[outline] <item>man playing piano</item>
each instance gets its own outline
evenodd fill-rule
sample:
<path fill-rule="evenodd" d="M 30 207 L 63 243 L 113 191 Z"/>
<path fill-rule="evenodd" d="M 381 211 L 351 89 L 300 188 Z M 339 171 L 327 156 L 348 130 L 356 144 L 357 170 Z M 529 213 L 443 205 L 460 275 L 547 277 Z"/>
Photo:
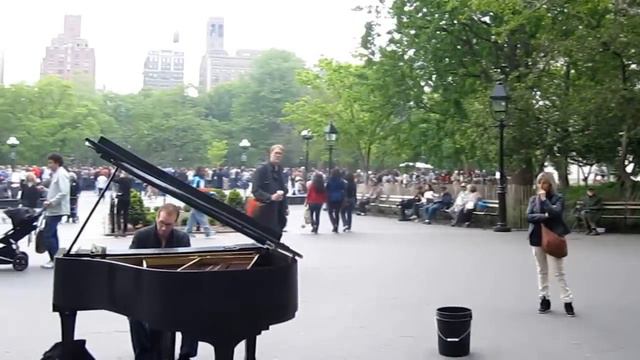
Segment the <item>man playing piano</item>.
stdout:
<path fill-rule="evenodd" d="M 166 248 L 190 247 L 189 235 L 185 232 L 174 228 L 179 218 L 180 210 L 176 205 L 168 203 L 160 207 L 157 214 L 155 224 L 141 229 L 135 232 L 130 247 L 132 249 Z M 149 328 L 147 324 L 129 317 L 130 330 L 135 360 L 174 360 L 172 335 Z M 197 355 L 198 342 L 183 334 L 179 360 L 189 359 Z M 162 350 L 167 348 L 168 344 L 169 350 Z"/>
<path fill-rule="evenodd" d="M 270 150 L 270 161 L 258 168 L 255 173 L 253 181 L 253 194 L 255 199 L 260 205 L 255 211 L 253 217 L 262 224 L 269 226 L 281 232 L 286 227 L 288 211 L 286 196 L 287 190 L 283 175 L 283 170 L 280 164 L 284 154 L 284 147 L 281 145 L 273 145 Z"/>

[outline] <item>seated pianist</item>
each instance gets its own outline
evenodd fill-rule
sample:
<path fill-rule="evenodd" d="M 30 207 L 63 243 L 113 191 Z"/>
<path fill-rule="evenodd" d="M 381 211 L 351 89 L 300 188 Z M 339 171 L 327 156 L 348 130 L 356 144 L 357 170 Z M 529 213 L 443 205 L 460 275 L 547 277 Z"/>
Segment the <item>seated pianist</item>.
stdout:
<path fill-rule="evenodd" d="M 168 248 L 190 247 L 190 240 L 187 233 L 174 228 L 179 217 L 180 211 L 176 205 L 168 203 L 160 207 L 157 214 L 155 224 L 141 229 L 135 232 L 130 247 L 132 249 Z M 135 360 L 174 360 L 174 334 L 150 329 L 147 324 L 129 317 L 131 337 Z M 180 354 L 178 360 L 185 360 L 197 356 L 198 341 L 190 339 L 188 335 L 183 334 Z"/>

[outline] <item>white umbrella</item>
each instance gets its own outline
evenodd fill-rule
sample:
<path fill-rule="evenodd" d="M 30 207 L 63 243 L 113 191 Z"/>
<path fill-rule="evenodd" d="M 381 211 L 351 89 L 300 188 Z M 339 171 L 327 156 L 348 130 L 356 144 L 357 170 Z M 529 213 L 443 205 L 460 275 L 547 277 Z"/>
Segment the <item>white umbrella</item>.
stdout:
<path fill-rule="evenodd" d="M 408 162 L 403 162 L 405 163 L 402 163 L 398 166 L 401 167 L 407 167 L 414 166 L 414 163 Z"/>
<path fill-rule="evenodd" d="M 425 169 L 433 169 L 433 166 L 421 162 L 418 162 L 414 164 L 416 168 Z"/>

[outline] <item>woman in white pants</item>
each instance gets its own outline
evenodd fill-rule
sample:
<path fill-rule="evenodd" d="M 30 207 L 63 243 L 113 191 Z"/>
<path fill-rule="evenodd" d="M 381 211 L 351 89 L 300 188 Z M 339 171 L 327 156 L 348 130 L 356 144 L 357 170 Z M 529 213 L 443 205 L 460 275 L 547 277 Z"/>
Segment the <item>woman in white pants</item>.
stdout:
<path fill-rule="evenodd" d="M 575 316 L 573 305 L 573 295 L 566 282 L 563 263 L 563 259 L 547 255 L 541 247 L 542 243 L 542 224 L 555 233 L 562 236 L 569 234 L 570 230 L 564 222 L 563 218 L 564 204 L 563 196 L 555 191 L 555 182 L 553 176 L 548 173 L 542 173 L 537 178 L 538 193 L 529 200 L 527 213 L 529 225 L 529 240 L 536 261 L 538 278 L 538 286 L 540 301 L 538 312 L 542 314 L 549 312 L 551 305 L 549 298 L 549 262 L 553 264 L 553 268 L 561 291 L 560 298 L 563 303 L 566 314 L 571 317 Z"/>

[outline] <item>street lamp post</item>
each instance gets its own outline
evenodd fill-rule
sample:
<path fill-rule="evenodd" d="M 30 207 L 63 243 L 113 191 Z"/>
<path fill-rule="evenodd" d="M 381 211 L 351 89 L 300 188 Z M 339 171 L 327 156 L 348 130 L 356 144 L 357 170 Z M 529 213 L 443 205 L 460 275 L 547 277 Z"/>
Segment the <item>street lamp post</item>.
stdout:
<path fill-rule="evenodd" d="M 312 140 L 314 136 L 310 129 L 305 129 L 300 134 L 305 142 L 306 142 L 305 151 L 305 164 L 304 179 L 305 183 L 308 179 L 309 163 L 309 144 L 310 140 Z"/>
<path fill-rule="evenodd" d="M 506 177 L 504 167 L 504 131 L 506 127 L 506 121 L 509 99 L 510 99 L 506 86 L 501 82 L 497 82 L 490 97 L 491 101 L 492 109 L 499 131 L 499 183 L 497 188 L 498 204 L 498 221 L 494 230 L 497 232 L 510 232 L 511 230 L 507 225 L 506 190 Z"/>
<path fill-rule="evenodd" d="M 333 165 L 333 151 L 337 138 L 338 132 L 332 121 L 325 127 L 325 140 L 326 140 L 329 152 L 329 172 L 331 172 Z"/>
<path fill-rule="evenodd" d="M 245 138 L 240 141 L 239 146 L 242 150 L 241 158 L 241 162 L 242 166 L 245 166 L 246 164 L 247 158 L 247 154 L 246 154 L 248 150 L 251 146 L 251 143 Z"/>
<path fill-rule="evenodd" d="M 11 166 L 12 174 L 14 170 L 15 172 L 16 162 L 16 149 L 17 147 L 20 143 L 18 139 L 14 136 L 11 136 L 6 142 L 6 143 L 11 149 L 10 157 L 11 161 Z"/>

